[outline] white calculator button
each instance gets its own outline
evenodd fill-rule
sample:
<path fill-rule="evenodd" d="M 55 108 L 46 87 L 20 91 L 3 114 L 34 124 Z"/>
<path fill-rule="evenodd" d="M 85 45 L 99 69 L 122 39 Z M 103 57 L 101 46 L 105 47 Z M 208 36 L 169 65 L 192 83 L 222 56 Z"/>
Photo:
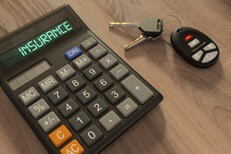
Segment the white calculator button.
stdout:
<path fill-rule="evenodd" d="M 210 43 L 202 49 L 205 51 L 207 51 L 211 50 L 216 49 L 216 45 L 214 43 Z"/>
<path fill-rule="evenodd" d="M 215 51 L 213 52 L 207 53 L 204 58 L 203 57 L 202 63 L 206 63 L 211 61 L 212 60 L 217 56 L 218 52 L 219 51 Z"/>
<path fill-rule="evenodd" d="M 192 58 L 197 61 L 199 61 L 203 53 L 203 51 L 201 50 L 199 51 L 194 54 L 193 54 Z"/>
<path fill-rule="evenodd" d="M 193 48 L 201 42 L 196 38 L 194 39 L 187 44 L 192 48 Z"/>

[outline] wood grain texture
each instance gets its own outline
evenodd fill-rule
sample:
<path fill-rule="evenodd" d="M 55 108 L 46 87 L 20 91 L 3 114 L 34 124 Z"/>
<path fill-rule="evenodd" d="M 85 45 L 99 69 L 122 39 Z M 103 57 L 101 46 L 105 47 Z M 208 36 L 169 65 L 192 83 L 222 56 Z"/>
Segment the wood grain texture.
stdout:
<path fill-rule="evenodd" d="M 231 4 L 230 0 L 197 0 L 193 1 L 183 0 L 144 0 L 111 0 L 42 0 L 38 1 L 34 0 L 0 0 L 0 35 L 2 36 L 55 8 L 65 3 L 69 3 L 77 13 L 89 27 L 98 36 L 115 51 L 148 81 L 163 94 L 164 100 L 159 106 L 154 109 L 143 118 L 101 153 L 108 154 L 125 154 L 130 153 L 134 154 L 167 153 L 215 153 L 228 154 L 231 150 L 231 47 Z M 110 30 L 107 24 L 111 21 L 138 21 L 146 17 L 162 17 L 169 14 L 173 14 L 180 18 L 182 25 L 190 26 L 199 29 L 207 34 L 217 43 L 220 48 L 221 53 L 219 62 L 213 67 L 206 69 L 200 69 L 192 67 L 181 59 L 175 52 L 169 44 L 169 35 L 172 29 L 178 26 L 176 19 L 169 17 L 164 17 L 166 33 L 166 36 L 161 39 L 154 42 L 150 41 L 145 42 L 137 47 L 124 54 L 123 49 L 123 45 L 127 44 L 133 40 L 140 34 L 136 29 L 116 29 Z M 0 153 L 9 154 L 18 153 L 23 154 L 38 153 L 46 153 L 46 151 L 20 115 L 4 92 L 1 89 L 0 94 L 1 101 L 0 106 Z"/>

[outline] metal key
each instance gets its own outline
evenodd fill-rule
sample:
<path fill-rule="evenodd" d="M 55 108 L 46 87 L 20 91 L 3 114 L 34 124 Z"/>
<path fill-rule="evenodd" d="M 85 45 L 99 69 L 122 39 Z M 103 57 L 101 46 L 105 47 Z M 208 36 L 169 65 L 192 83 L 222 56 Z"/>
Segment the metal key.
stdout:
<path fill-rule="evenodd" d="M 146 18 L 140 22 L 121 22 L 123 23 L 117 22 L 111 22 L 109 25 L 109 27 L 114 28 L 122 27 L 129 28 L 139 28 L 139 29 L 142 33 L 142 35 L 133 42 L 125 46 L 124 49 L 127 50 L 139 44 L 148 39 L 156 39 L 162 36 L 163 30 L 163 21 L 162 19 L 152 18 Z"/>

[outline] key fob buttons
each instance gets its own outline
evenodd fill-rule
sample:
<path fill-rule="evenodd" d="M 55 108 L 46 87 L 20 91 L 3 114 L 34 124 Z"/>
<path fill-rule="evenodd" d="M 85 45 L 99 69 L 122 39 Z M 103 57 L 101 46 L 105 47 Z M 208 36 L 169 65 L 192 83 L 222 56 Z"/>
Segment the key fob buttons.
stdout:
<path fill-rule="evenodd" d="M 206 35 L 200 31 L 189 27 L 180 27 L 173 31 L 171 35 L 171 42 L 173 46 L 173 47 L 180 56 L 185 60 L 192 65 L 197 67 L 204 68 L 209 67 L 213 65 L 217 62 L 219 55 L 219 51 L 218 47 L 213 40 L 212 40 Z"/>

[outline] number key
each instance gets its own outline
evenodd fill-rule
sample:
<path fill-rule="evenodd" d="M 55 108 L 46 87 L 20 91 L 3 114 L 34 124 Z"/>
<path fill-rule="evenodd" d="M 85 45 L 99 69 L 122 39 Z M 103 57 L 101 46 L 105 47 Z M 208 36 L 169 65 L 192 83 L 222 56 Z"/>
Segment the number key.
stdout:
<path fill-rule="evenodd" d="M 81 134 L 80 135 L 80 136 L 87 145 L 89 147 L 93 146 L 93 145 L 103 137 L 103 133 L 98 129 L 96 125 L 92 125 L 91 127 L 86 130 Z"/>
<path fill-rule="evenodd" d="M 69 94 L 61 87 L 59 87 L 50 93 L 48 95 L 49 100 L 55 105 L 59 104 L 61 102 L 69 96 Z"/>
<path fill-rule="evenodd" d="M 71 98 L 69 99 L 62 104 L 58 107 L 60 113 L 66 118 L 67 118 L 79 109 L 79 107 L 75 101 Z"/>
<path fill-rule="evenodd" d="M 97 93 L 89 86 L 87 86 L 87 87 L 83 89 L 78 93 L 77 92 L 76 96 L 80 101 L 83 105 L 85 105 L 95 98 L 97 95 Z"/>
<path fill-rule="evenodd" d="M 102 75 L 101 77 L 97 79 L 94 83 L 94 87 L 95 85 L 97 89 L 101 92 L 102 92 L 109 88 L 109 87 L 113 85 L 113 81 L 107 76 L 106 75 Z"/>
<path fill-rule="evenodd" d="M 69 120 L 70 125 L 73 127 L 76 132 L 79 132 L 81 130 L 91 122 L 91 119 L 82 111 L 80 112 L 75 116 L 73 117 Z"/>
<path fill-rule="evenodd" d="M 109 106 L 104 102 L 106 101 L 104 101 L 100 98 L 99 98 L 96 100 L 91 104 L 87 107 L 87 108 L 92 115 L 96 118 L 97 118 L 101 115 L 107 110 L 108 110 Z"/>
<path fill-rule="evenodd" d="M 66 82 L 66 86 L 70 89 L 70 91 L 74 93 L 75 92 L 79 90 L 84 86 L 86 85 L 86 82 L 78 75 L 75 76 Z"/>
<path fill-rule="evenodd" d="M 96 78 L 101 74 L 102 74 L 103 71 L 95 64 L 94 64 L 90 66 L 83 71 L 84 76 L 90 81 L 94 80 Z"/>
<path fill-rule="evenodd" d="M 121 87 L 120 89 L 117 85 L 116 87 L 114 87 L 107 92 L 106 92 L 105 96 L 113 105 L 120 101 L 125 95 L 125 94 L 121 89 Z"/>

